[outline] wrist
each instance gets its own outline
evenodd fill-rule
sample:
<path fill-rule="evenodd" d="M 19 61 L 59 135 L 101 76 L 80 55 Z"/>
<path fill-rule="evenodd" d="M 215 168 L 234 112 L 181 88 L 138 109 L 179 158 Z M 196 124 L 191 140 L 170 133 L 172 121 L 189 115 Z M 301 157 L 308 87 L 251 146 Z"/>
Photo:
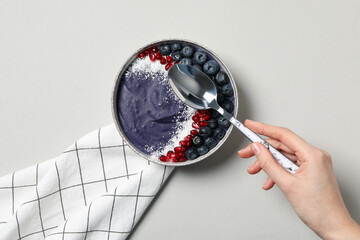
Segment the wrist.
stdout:
<path fill-rule="evenodd" d="M 351 240 L 360 239 L 360 227 L 355 221 L 351 219 L 351 222 L 334 231 L 330 231 L 326 233 L 322 234 L 319 236 L 326 240 Z"/>

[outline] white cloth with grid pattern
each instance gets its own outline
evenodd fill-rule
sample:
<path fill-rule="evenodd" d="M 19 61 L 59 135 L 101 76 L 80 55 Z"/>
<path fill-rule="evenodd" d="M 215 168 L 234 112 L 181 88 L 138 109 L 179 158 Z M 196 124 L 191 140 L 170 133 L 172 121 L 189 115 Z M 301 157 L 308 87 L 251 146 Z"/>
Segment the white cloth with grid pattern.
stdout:
<path fill-rule="evenodd" d="M 93 239 L 126 239 L 154 197 L 160 189 L 172 171 L 174 167 L 167 167 L 148 162 L 132 151 L 124 142 L 113 124 L 90 133 L 79 140 L 72 145 L 58 157 L 0 178 L 0 240 L 11 240 L 15 239 L 34 240 L 44 239 L 48 240 Z"/>

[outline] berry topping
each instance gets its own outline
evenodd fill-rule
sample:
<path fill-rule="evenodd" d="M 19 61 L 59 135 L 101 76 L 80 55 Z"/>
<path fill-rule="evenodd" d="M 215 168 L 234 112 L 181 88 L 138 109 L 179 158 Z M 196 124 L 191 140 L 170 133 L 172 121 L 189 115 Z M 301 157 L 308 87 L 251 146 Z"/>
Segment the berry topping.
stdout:
<path fill-rule="evenodd" d="M 176 52 L 171 53 L 171 55 L 170 55 L 173 60 L 173 61 L 178 62 L 182 59 L 181 53 L 178 51 L 174 51 Z"/>
<path fill-rule="evenodd" d="M 219 128 L 217 128 L 216 130 L 215 128 L 213 135 L 216 139 L 220 140 L 224 138 L 225 134 L 225 131 L 223 129 Z"/>
<path fill-rule="evenodd" d="M 204 144 L 204 138 L 202 136 L 196 135 L 198 136 L 194 136 L 193 141 L 192 141 L 194 146 L 197 147 L 198 147 Z"/>
<path fill-rule="evenodd" d="M 209 150 L 210 149 L 206 146 L 208 145 L 203 145 L 197 148 L 198 155 L 199 154 L 201 156 L 206 154 Z"/>
<path fill-rule="evenodd" d="M 160 61 L 160 63 L 164 65 L 165 64 L 168 62 L 166 61 L 165 57 L 162 57 Z"/>
<path fill-rule="evenodd" d="M 152 62 L 156 61 L 156 55 L 153 53 L 152 52 L 149 56 L 151 61 L 154 61 Z"/>
<path fill-rule="evenodd" d="M 212 118 L 216 118 L 220 115 L 219 112 L 215 111 L 217 110 L 211 109 L 210 108 L 210 113 Z"/>
<path fill-rule="evenodd" d="M 193 56 L 194 52 L 194 48 L 191 46 L 187 45 L 183 47 L 181 51 L 182 56 L 186 58 L 191 58 Z"/>
<path fill-rule="evenodd" d="M 164 162 L 168 162 L 169 160 L 166 156 L 162 155 L 160 157 L 160 161 Z"/>
<path fill-rule="evenodd" d="M 191 147 L 189 148 L 185 151 L 185 155 L 188 160 L 192 160 L 197 158 L 198 157 L 198 153 L 196 148 L 195 147 Z"/>
<path fill-rule="evenodd" d="M 175 153 L 182 152 L 186 151 L 185 150 L 185 149 L 179 146 L 174 148 Z"/>
<path fill-rule="evenodd" d="M 206 62 L 203 66 L 203 70 L 206 74 L 213 75 L 217 73 L 219 71 L 220 67 L 218 63 L 214 60 L 210 60 Z"/>
<path fill-rule="evenodd" d="M 207 122 L 205 121 L 200 121 L 199 124 L 200 127 L 204 127 L 207 126 Z"/>
<path fill-rule="evenodd" d="M 228 100 L 225 100 L 222 104 L 221 102 L 221 107 L 225 109 L 227 112 L 232 113 L 234 109 L 234 106 L 232 102 Z"/>
<path fill-rule="evenodd" d="M 161 60 L 162 58 L 162 56 L 160 52 L 156 52 L 155 55 L 156 59 Z"/>
<path fill-rule="evenodd" d="M 174 156 L 174 152 L 172 151 L 168 151 L 166 157 L 169 158 L 173 157 Z"/>
<path fill-rule="evenodd" d="M 193 122 L 192 125 L 193 128 L 198 129 L 201 127 L 197 124 L 199 123 Z"/>
<path fill-rule="evenodd" d="M 196 130 L 192 130 L 190 131 L 191 135 L 195 136 L 198 135 L 198 131 Z"/>
<path fill-rule="evenodd" d="M 220 115 L 217 119 L 219 125 L 225 127 L 229 127 L 231 124 L 225 117 L 221 115 L 221 117 Z"/>
<path fill-rule="evenodd" d="M 226 84 L 228 85 L 225 85 L 221 87 L 221 91 L 225 96 L 229 97 L 233 96 L 233 90 L 231 84 Z"/>
<path fill-rule="evenodd" d="M 201 127 L 199 130 L 199 135 L 205 138 L 211 136 L 212 134 L 212 129 L 210 127 L 206 126 L 205 127 Z"/>
<path fill-rule="evenodd" d="M 179 142 L 180 146 L 185 147 L 187 146 L 187 142 L 183 141 L 181 141 Z"/>
<path fill-rule="evenodd" d="M 179 63 L 182 64 L 188 65 L 192 66 L 192 60 L 189 58 L 185 58 L 181 59 Z"/>
<path fill-rule="evenodd" d="M 220 86 L 227 84 L 229 81 L 228 77 L 226 73 L 222 71 L 220 71 L 216 74 L 215 79 L 215 83 L 219 85 Z"/>
<path fill-rule="evenodd" d="M 191 135 L 187 135 L 184 139 L 185 142 L 191 142 L 193 138 L 193 136 Z"/>
<path fill-rule="evenodd" d="M 205 145 L 208 146 L 209 150 L 210 149 L 214 148 L 217 144 L 217 142 L 214 138 L 210 137 L 206 138 L 205 139 Z"/>
<path fill-rule="evenodd" d="M 162 44 L 159 48 L 159 53 L 160 51 L 161 55 L 166 56 L 170 54 L 171 52 L 171 50 L 170 45 L 166 44 L 163 45 Z"/>
<path fill-rule="evenodd" d="M 199 51 L 195 52 L 195 53 L 193 57 L 194 62 L 197 64 L 203 65 L 207 60 L 207 58 L 208 58 L 206 53 L 202 51 Z"/>
<path fill-rule="evenodd" d="M 208 113 L 206 114 L 202 117 L 203 122 L 204 121 L 206 121 L 210 119 L 211 117 L 210 113 Z"/>
<path fill-rule="evenodd" d="M 196 115 L 195 114 L 192 118 L 192 119 L 194 122 L 199 123 L 201 119 L 200 120 L 200 116 Z"/>
<path fill-rule="evenodd" d="M 168 63 L 172 63 L 173 61 L 172 57 L 170 56 L 166 56 L 166 60 Z"/>
<path fill-rule="evenodd" d="M 173 51 L 177 51 L 181 50 L 182 46 L 181 44 L 176 42 L 177 43 L 172 43 L 171 46 L 171 50 Z"/>
<path fill-rule="evenodd" d="M 207 121 L 208 125 L 208 127 L 211 127 L 209 128 L 214 129 L 218 127 L 218 123 L 216 119 L 211 119 Z"/>
<path fill-rule="evenodd" d="M 167 65 L 166 63 L 165 70 L 169 70 L 171 66 L 172 68 L 173 64 L 172 63 L 168 63 Z"/>
<path fill-rule="evenodd" d="M 225 98 L 224 94 L 223 94 L 220 92 L 218 92 L 217 95 L 217 101 L 220 105 L 223 101 L 224 103 Z"/>

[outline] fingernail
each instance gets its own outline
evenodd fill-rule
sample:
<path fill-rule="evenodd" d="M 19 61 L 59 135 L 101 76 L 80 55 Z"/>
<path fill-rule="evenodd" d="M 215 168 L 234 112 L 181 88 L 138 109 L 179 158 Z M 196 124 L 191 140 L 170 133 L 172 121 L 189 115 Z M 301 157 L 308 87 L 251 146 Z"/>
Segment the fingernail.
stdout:
<path fill-rule="evenodd" d="M 244 152 L 244 149 L 242 149 L 238 151 L 238 155 L 239 155 Z"/>
<path fill-rule="evenodd" d="M 250 145 L 251 149 L 256 156 L 260 153 L 260 146 L 258 144 L 260 143 L 254 143 Z"/>
<path fill-rule="evenodd" d="M 250 170 L 254 167 L 255 163 L 252 164 L 252 165 L 247 168 L 247 170 Z"/>

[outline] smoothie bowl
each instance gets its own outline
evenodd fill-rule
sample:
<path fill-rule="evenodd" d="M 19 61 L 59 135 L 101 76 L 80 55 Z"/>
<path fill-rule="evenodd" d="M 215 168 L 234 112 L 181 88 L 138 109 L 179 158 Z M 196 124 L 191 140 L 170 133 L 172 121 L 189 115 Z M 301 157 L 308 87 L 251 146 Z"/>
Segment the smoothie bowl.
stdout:
<path fill-rule="evenodd" d="M 131 148 L 142 157 L 155 163 L 174 166 L 182 166 L 198 162 L 206 158 L 216 151 L 226 140 L 232 129 L 232 125 L 215 110 L 196 110 L 186 105 L 175 95 L 168 81 L 168 69 L 178 63 L 192 65 L 207 74 L 216 83 L 218 94 L 218 101 L 221 106 L 236 117 L 238 107 L 236 87 L 231 73 L 222 61 L 210 50 L 196 43 L 186 40 L 170 39 L 151 43 L 135 52 L 124 64 L 116 80 L 112 97 L 112 109 L 114 121 L 120 134 Z"/>

